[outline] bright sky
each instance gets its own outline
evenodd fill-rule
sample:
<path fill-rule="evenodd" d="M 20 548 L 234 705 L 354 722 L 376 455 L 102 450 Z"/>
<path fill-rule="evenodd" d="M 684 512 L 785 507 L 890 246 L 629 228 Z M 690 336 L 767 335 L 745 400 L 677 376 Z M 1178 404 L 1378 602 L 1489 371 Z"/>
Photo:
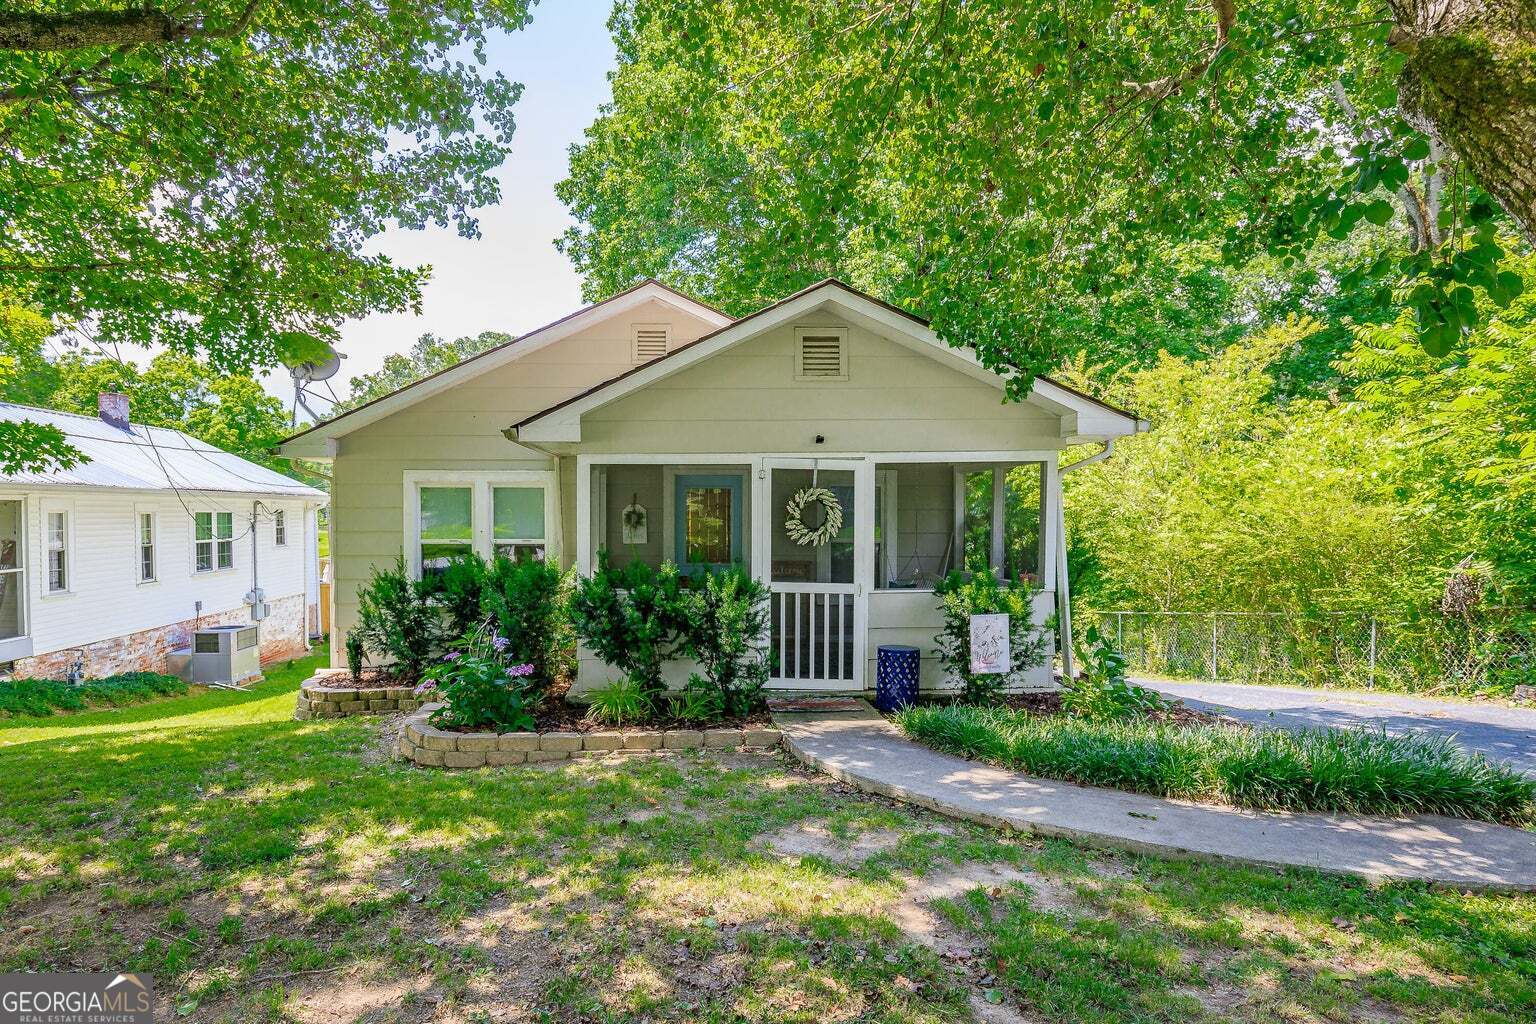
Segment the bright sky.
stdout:
<path fill-rule="evenodd" d="M 567 174 L 567 147 L 578 140 L 610 93 L 606 77 L 614 62 L 614 46 L 606 26 L 610 0 L 541 0 L 527 30 L 498 38 L 487 46 L 488 65 L 525 86 L 515 110 L 516 124 L 511 153 L 499 171 L 501 203 L 478 212 L 482 237 L 463 240 L 453 229 L 392 230 L 375 240 L 375 247 L 405 265 L 429 264 L 434 272 L 423 293 L 423 314 L 378 315 L 343 325 L 341 349 L 346 357 L 332 385 L 341 396 L 350 377 L 378 369 L 388 354 L 408 349 L 419 335 L 428 331 L 449 338 L 494 329 L 517 335 L 571 312 L 581 304 L 580 279 L 552 242 L 571 223 L 564 206 L 554 197 L 553 186 Z M 267 388 L 290 404 L 293 389 L 284 370 L 264 378 Z"/>

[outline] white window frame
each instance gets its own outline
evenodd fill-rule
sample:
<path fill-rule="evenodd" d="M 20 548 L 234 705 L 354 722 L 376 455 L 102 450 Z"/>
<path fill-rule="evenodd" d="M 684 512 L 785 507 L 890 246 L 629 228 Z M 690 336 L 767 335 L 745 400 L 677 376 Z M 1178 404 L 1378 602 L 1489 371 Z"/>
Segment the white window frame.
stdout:
<path fill-rule="evenodd" d="M 235 513 L 230 510 L 204 510 L 194 512 L 192 518 L 192 575 L 201 576 L 234 571 L 238 568 L 235 552 L 235 530 L 234 525 Z M 199 541 L 197 535 L 197 517 L 205 514 L 211 517 L 211 538 L 206 541 Z M 212 544 L 210 568 L 204 569 L 198 567 L 198 546 L 203 543 Z M 230 516 L 230 532 L 228 538 L 221 538 L 218 533 L 218 522 L 221 515 Z M 219 565 L 220 544 L 227 544 L 229 552 L 229 564 L 225 566 Z"/>
<path fill-rule="evenodd" d="M 40 588 L 44 598 L 67 596 L 75 592 L 74 585 L 77 567 L 75 556 L 77 549 L 75 542 L 75 519 L 73 502 L 47 501 L 41 504 L 41 569 Z M 51 525 L 53 515 L 61 515 L 65 518 L 61 549 L 64 554 L 64 587 L 54 589 L 52 582 L 51 554 L 54 549 Z"/>
<path fill-rule="evenodd" d="M 287 535 L 286 512 L 282 509 L 273 510 L 274 542 L 274 547 L 286 547 L 288 543 Z"/>
<path fill-rule="evenodd" d="M 30 534 L 30 516 L 33 499 L 19 493 L 0 493 L 0 500 L 17 502 L 19 519 L 14 569 L 0 570 L 5 575 L 10 576 L 15 583 L 18 606 L 18 636 L 0 640 L 0 660 L 11 660 L 33 654 L 30 632 L 31 618 L 31 596 L 30 585 L 33 572 L 29 562 L 32 538 Z"/>
<path fill-rule="evenodd" d="M 505 471 L 405 471 L 404 476 L 404 509 L 403 534 L 407 567 L 413 578 L 421 579 L 420 490 L 424 487 L 458 487 L 471 489 L 471 550 L 489 560 L 494 554 L 492 487 L 538 487 L 544 490 L 545 536 L 545 560 L 560 565 L 560 522 L 558 473 L 554 470 L 509 470 Z M 535 543 L 538 538 L 525 538 L 521 543 Z"/>
<path fill-rule="evenodd" d="M 829 327 L 798 326 L 794 330 L 795 345 L 794 354 L 794 380 L 798 382 L 816 383 L 821 382 L 830 383 L 849 382 L 850 375 L 849 327 Z M 835 337 L 839 339 L 839 363 L 842 372 L 838 375 L 806 374 L 803 366 L 804 340 L 807 336 L 824 337 Z"/>
<path fill-rule="evenodd" d="M 144 585 L 158 583 L 160 577 L 159 570 L 160 566 L 159 519 L 157 509 L 145 506 L 135 506 L 132 528 L 135 579 L 137 584 Z M 150 575 L 144 576 L 144 556 L 143 519 L 147 516 L 150 521 L 149 547 L 150 551 Z"/>

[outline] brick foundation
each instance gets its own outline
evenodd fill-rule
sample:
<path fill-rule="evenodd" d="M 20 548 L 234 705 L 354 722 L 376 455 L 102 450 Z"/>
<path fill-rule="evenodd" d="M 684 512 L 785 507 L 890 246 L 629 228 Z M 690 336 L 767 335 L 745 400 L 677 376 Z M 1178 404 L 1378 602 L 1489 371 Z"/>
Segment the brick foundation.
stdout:
<path fill-rule="evenodd" d="M 135 671 L 163 673 L 167 670 L 166 657 L 170 651 L 191 645 L 191 632 L 197 628 L 218 625 L 242 625 L 249 622 L 249 606 L 243 605 L 237 608 L 122 636 L 97 641 L 82 646 L 16 660 L 15 676 L 60 679 L 66 678 L 78 654 L 84 654 L 84 670 L 87 677 L 94 678 Z M 304 595 L 298 594 L 270 601 L 271 613 L 260 626 L 260 652 L 263 665 L 303 656 L 308 650 Z"/>

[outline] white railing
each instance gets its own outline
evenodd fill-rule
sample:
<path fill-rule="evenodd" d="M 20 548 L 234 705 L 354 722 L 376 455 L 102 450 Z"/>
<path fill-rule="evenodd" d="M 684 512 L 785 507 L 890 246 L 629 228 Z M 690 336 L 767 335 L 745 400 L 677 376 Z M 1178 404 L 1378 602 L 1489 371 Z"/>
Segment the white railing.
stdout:
<path fill-rule="evenodd" d="M 777 653 L 777 679 L 801 683 L 850 684 L 860 666 L 855 665 L 854 596 L 844 585 L 803 583 L 785 584 L 775 583 L 772 596 L 771 650 Z"/>

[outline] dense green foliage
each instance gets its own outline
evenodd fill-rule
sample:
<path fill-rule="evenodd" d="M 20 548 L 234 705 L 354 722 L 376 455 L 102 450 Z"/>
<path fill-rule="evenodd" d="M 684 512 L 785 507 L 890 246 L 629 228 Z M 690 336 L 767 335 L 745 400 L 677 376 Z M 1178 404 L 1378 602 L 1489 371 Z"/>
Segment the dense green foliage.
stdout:
<path fill-rule="evenodd" d="M 658 570 L 637 561 L 615 569 L 605 551 L 600 551 L 592 575 L 577 580 L 570 601 L 570 617 L 577 637 L 601 659 L 619 670 L 649 699 L 655 700 L 666 690 L 661 666 L 684 649 L 688 626 L 682 579 L 674 564 L 667 562 Z"/>
<path fill-rule="evenodd" d="M 445 639 L 453 634 L 447 632 L 440 604 L 436 601 L 434 581 L 412 579 L 401 557 L 388 570 L 375 567 L 368 583 L 358 590 L 358 619 L 353 631 L 361 637 L 365 650 L 383 662 L 387 671 L 402 679 L 413 681 L 420 678 L 428 664 L 441 650 Z"/>
<path fill-rule="evenodd" d="M 1247 808 L 1374 814 L 1436 813 L 1496 822 L 1523 823 L 1536 814 L 1536 782 L 1517 770 L 1462 751 L 1451 738 L 1336 730 L 1295 732 L 1221 725 L 1179 726 L 1152 723 L 1144 719 L 1110 722 L 965 706 L 922 706 L 901 713 L 898 722 L 912 737 L 931 746 L 1041 776 L 1156 795 L 1219 802 Z"/>
<path fill-rule="evenodd" d="M 0 223 L 0 290 L 64 327 L 85 323 L 101 343 L 159 344 L 184 355 L 202 351 L 220 372 L 312 355 L 315 338 L 333 338 L 341 320 L 376 311 L 414 308 L 426 268 L 398 266 L 367 243 L 389 224 L 454 226 L 467 237 L 478 232 L 473 210 L 500 198 L 494 172 L 508 152 L 519 86 L 483 68 L 487 35 L 526 24 L 526 0 L 460 0 L 384 5 L 318 0 L 277 3 L 218 0 L 112 9 L 44 1 L 8 11 L 0 32 Z"/>
<path fill-rule="evenodd" d="M 1409 312 L 1386 324 L 1354 326 L 1354 344 L 1338 364 L 1348 396 L 1275 401 L 1273 365 L 1319 329 L 1315 321 L 1295 320 L 1258 332 L 1214 358 L 1200 361 L 1164 356 L 1153 367 L 1116 375 L 1102 392 L 1154 421 L 1154 431 L 1118 443 L 1114 458 L 1066 476 L 1070 553 L 1078 596 L 1096 606 L 1152 609 L 1320 612 L 1361 609 L 1408 618 L 1437 615 L 1447 581 L 1466 570 L 1484 580 L 1483 605 L 1527 606 L 1536 599 L 1536 300 L 1529 292 L 1503 310 L 1489 308 L 1459 354 L 1431 357 L 1418 344 Z M 1536 286 L 1536 261 L 1525 257 L 1520 269 Z"/>
<path fill-rule="evenodd" d="M 1072 715 L 1094 721 L 1110 721 L 1124 719 L 1163 708 L 1166 700 L 1156 691 L 1132 684 L 1126 679 L 1127 660 L 1115 646 L 1114 641 L 1095 625 L 1090 625 L 1085 631 L 1079 674 L 1063 681 L 1060 695 L 1062 708 Z"/>
<path fill-rule="evenodd" d="M 763 638 L 769 634 L 769 589 L 766 583 L 756 579 L 738 567 L 696 574 L 687 593 L 685 651 L 703 670 L 690 676 L 687 714 L 695 718 L 711 717 L 704 709 L 717 710 L 718 715 L 741 716 L 753 711 L 761 703 L 761 693 L 771 670 L 770 656 L 763 646 Z"/>
<path fill-rule="evenodd" d="M 419 696 L 443 701 L 443 706 L 431 712 L 430 722 L 441 728 L 472 730 L 490 729 L 499 733 L 535 730 L 534 711 L 544 696 L 543 689 L 535 678 L 533 665 L 515 661 L 505 640 L 484 626 L 464 635 L 443 658 L 426 669 L 416 690 Z"/>
<path fill-rule="evenodd" d="M 80 711 L 92 707 L 129 705 L 187 692 L 188 684 L 178 677 L 158 673 L 133 672 L 83 681 L 80 685 L 48 679 L 23 678 L 0 681 L 0 715 L 17 716 L 45 716 L 60 711 Z"/>
<path fill-rule="evenodd" d="M 1032 620 L 1032 589 L 1024 580 L 1001 580 L 985 567 L 984 560 L 976 572 L 954 571 L 934 585 L 943 618 L 941 632 L 934 638 L 939 660 L 947 675 L 961 681 L 961 700 L 973 704 L 985 704 L 999 699 L 1006 688 L 1024 673 L 1044 662 L 1050 636 L 1045 625 Z M 971 616 L 980 614 L 1005 614 L 1009 616 L 1010 673 L 978 674 L 971 671 Z"/>
<path fill-rule="evenodd" d="M 1143 357 L 1231 303 L 1234 271 L 1266 258 L 1275 278 L 1311 268 L 1320 238 L 1339 242 L 1390 224 L 1401 241 L 1393 251 L 1358 252 L 1337 277 L 1351 294 L 1379 294 L 1383 282 L 1407 280 L 1421 340 L 1440 352 L 1475 324 L 1476 295 L 1507 301 L 1519 283 L 1498 266 L 1513 231 L 1536 224 L 1536 196 L 1523 184 L 1532 142 L 1511 125 L 1534 103 L 1518 76 L 1533 64 L 1528 21 L 1506 36 L 1454 18 L 1416 18 L 1413 0 L 1382 9 L 1356 0 L 1134 5 L 862 0 L 623 0 L 612 18 L 619 55 L 612 103 L 589 129 L 558 192 L 578 221 L 562 240 L 596 299 L 649 275 L 669 280 L 738 314 L 834 274 L 930 319 L 941 337 L 975 346 L 991 367 L 1039 372 L 1083 348 L 1094 361 L 1128 348 Z M 1515 25 L 1520 3 L 1472 0 L 1485 28 Z M 1476 38 L 1454 74 L 1442 48 Z M 1475 141 L 1457 128 L 1494 109 Z M 1436 147 L 1407 120 L 1430 124 L 1449 145 Z M 1516 222 L 1501 218 L 1478 181 L 1499 195 Z"/>
<path fill-rule="evenodd" d="M 654 697 L 633 680 L 626 678 L 612 681 L 590 692 L 587 714 L 592 720 L 618 726 L 644 721 L 654 715 L 657 707 Z"/>
<path fill-rule="evenodd" d="M 559 677 L 571 673 L 570 653 L 574 645 L 567 609 L 569 579 L 551 562 L 533 559 L 512 559 L 500 554 L 488 561 L 472 553 L 451 560 L 443 572 L 426 580 L 426 590 L 442 609 L 450 635 L 467 635 L 487 627 L 504 642 L 503 654 L 513 663 L 533 665 L 535 682 L 546 687 Z"/>

